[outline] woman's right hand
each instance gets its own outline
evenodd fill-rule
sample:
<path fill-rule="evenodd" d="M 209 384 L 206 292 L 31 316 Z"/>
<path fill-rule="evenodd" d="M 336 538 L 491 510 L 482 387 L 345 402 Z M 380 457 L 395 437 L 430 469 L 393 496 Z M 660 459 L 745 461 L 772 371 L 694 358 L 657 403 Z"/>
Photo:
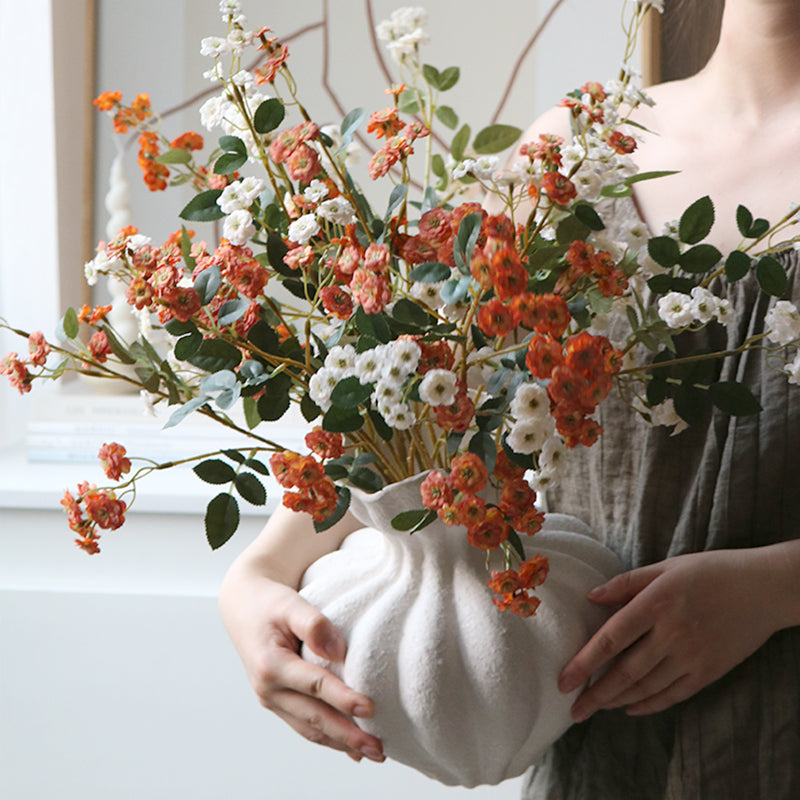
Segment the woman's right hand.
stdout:
<path fill-rule="evenodd" d="M 328 670 L 305 661 L 299 655 L 300 644 L 305 643 L 315 654 L 332 661 L 343 661 L 346 648 L 342 635 L 325 616 L 301 597 L 293 588 L 270 578 L 247 564 L 235 564 L 224 581 L 220 595 L 220 607 L 225 624 L 243 663 L 248 677 L 262 705 L 277 714 L 295 730 L 309 740 L 345 752 L 357 762 L 364 756 L 380 763 L 384 758 L 380 740 L 362 731 L 351 718 L 370 718 L 375 712 L 370 699 L 352 690 Z"/>

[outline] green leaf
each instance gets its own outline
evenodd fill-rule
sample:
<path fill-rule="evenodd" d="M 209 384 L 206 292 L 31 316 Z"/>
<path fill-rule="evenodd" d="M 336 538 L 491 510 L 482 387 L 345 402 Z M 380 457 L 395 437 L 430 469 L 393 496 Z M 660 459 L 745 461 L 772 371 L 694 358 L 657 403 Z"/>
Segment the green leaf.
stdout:
<path fill-rule="evenodd" d="M 65 339 L 73 340 L 79 335 L 79 325 L 77 313 L 74 308 L 69 307 L 65 313 L 60 323 L 59 332 L 63 332 Z"/>
<path fill-rule="evenodd" d="M 653 260 L 662 267 L 669 268 L 677 264 L 680 257 L 680 248 L 677 242 L 669 236 L 661 236 L 648 239 L 648 253 Z"/>
<path fill-rule="evenodd" d="M 332 514 L 320 522 L 314 521 L 314 530 L 318 533 L 325 531 L 334 525 L 344 517 L 350 505 L 351 493 L 346 487 L 337 487 L 338 495 L 336 506 Z"/>
<path fill-rule="evenodd" d="M 185 265 L 190 271 L 194 271 L 196 264 L 196 259 L 191 254 L 192 243 L 188 231 L 183 224 L 181 227 L 181 239 L 180 244 L 181 252 Z"/>
<path fill-rule="evenodd" d="M 753 217 L 748 208 L 741 204 L 737 207 L 736 216 L 737 226 L 742 236 L 748 238 L 750 237 L 750 232 L 753 222 Z"/>
<path fill-rule="evenodd" d="M 225 152 L 234 153 L 241 155 L 247 155 L 246 147 L 243 140 L 237 136 L 229 135 L 223 135 L 218 140 L 220 148 Z"/>
<path fill-rule="evenodd" d="M 250 305 L 248 301 L 242 298 L 237 298 L 225 302 L 220 308 L 218 314 L 218 322 L 220 326 L 226 326 L 231 325 L 241 318 L 247 311 Z"/>
<path fill-rule="evenodd" d="M 752 415 L 760 412 L 762 408 L 759 402 L 753 394 L 745 385 L 732 381 L 711 384 L 709 391 L 711 400 L 715 406 L 724 412 L 735 416 Z"/>
<path fill-rule="evenodd" d="M 103 328 L 103 329 L 112 352 L 121 363 L 129 365 L 136 363 L 136 359 L 131 356 L 130 354 L 107 326 Z"/>
<path fill-rule="evenodd" d="M 660 274 L 652 277 L 647 281 L 647 285 L 654 294 L 666 294 L 672 289 L 672 277 L 667 274 Z"/>
<path fill-rule="evenodd" d="M 782 265 L 776 260 L 769 256 L 764 256 L 757 263 L 755 267 L 755 273 L 758 282 L 763 291 L 773 296 L 782 297 L 785 295 L 788 285 L 788 281 L 786 273 Z"/>
<path fill-rule="evenodd" d="M 238 503 L 234 497 L 227 493 L 221 493 L 210 501 L 207 507 L 205 518 L 206 537 L 212 549 L 217 549 L 229 540 L 238 527 L 240 518 Z"/>
<path fill-rule="evenodd" d="M 684 382 L 675 391 L 673 400 L 676 413 L 686 422 L 690 425 L 696 424 L 703 420 L 710 406 L 710 398 L 708 392 L 697 388 L 689 383 Z"/>
<path fill-rule="evenodd" d="M 257 409 L 257 404 L 253 397 L 243 397 L 243 408 L 245 420 L 249 430 L 252 430 L 260 424 L 261 419 Z"/>
<path fill-rule="evenodd" d="M 390 195 L 387 210 L 384 216 L 384 220 L 388 221 L 390 219 L 393 212 L 402 202 L 407 197 L 408 188 L 406 184 L 401 183 L 395 186 L 394 186 Z"/>
<path fill-rule="evenodd" d="M 258 413 L 263 421 L 277 421 L 284 415 L 291 405 L 290 393 L 292 382 L 291 377 L 284 373 L 280 373 L 264 383 L 264 392 L 257 402 Z"/>
<path fill-rule="evenodd" d="M 356 487 L 366 492 L 373 493 L 381 490 L 384 484 L 383 480 L 379 474 L 363 466 L 362 468 L 354 469 L 349 473 L 349 481 Z"/>
<path fill-rule="evenodd" d="M 265 505 L 267 497 L 266 491 L 262 483 L 256 476 L 251 473 L 241 473 L 235 477 L 234 485 L 240 496 L 252 505 L 261 506 Z"/>
<path fill-rule="evenodd" d="M 176 426 L 185 418 L 208 402 L 210 398 L 204 394 L 185 403 L 175 410 L 163 427 L 165 429 Z"/>
<path fill-rule="evenodd" d="M 338 382 L 331 393 L 331 401 L 334 407 L 345 409 L 353 409 L 368 400 L 372 392 L 372 387 L 368 383 L 367 385 L 361 384 L 358 376 L 352 375 Z"/>
<path fill-rule="evenodd" d="M 715 217 L 714 206 L 709 196 L 704 196 L 690 205 L 683 214 L 679 222 L 679 239 L 686 244 L 696 244 L 704 239 L 709 233 L 713 225 Z"/>
<path fill-rule="evenodd" d="M 302 415 L 307 422 L 311 422 L 319 417 L 321 410 L 311 398 L 308 394 L 304 394 L 301 400 L 300 407 Z"/>
<path fill-rule="evenodd" d="M 196 221 L 201 222 L 218 220 L 224 217 L 224 214 L 218 205 L 216 201 L 222 195 L 222 190 L 208 190 L 197 195 L 187 204 L 179 214 L 180 218 L 190 221 Z"/>
<path fill-rule="evenodd" d="M 454 130 L 458 125 L 458 117 L 455 111 L 450 106 L 438 106 L 434 115 L 448 128 Z"/>
<path fill-rule="evenodd" d="M 199 463 L 193 467 L 194 473 L 202 480 L 207 483 L 214 484 L 222 484 L 229 483 L 235 479 L 236 475 L 235 470 L 226 462 L 220 459 L 209 459 Z"/>
<path fill-rule="evenodd" d="M 661 171 L 651 171 L 638 173 L 625 179 L 624 184 L 630 186 L 636 183 L 648 180 L 663 178 L 678 173 L 678 170 L 663 170 Z"/>
<path fill-rule="evenodd" d="M 447 173 L 444 160 L 441 154 L 437 153 L 433 157 L 431 163 L 431 167 L 434 174 L 441 179 L 446 179 Z"/>
<path fill-rule="evenodd" d="M 174 354 L 177 359 L 181 361 L 188 361 L 196 354 L 203 342 L 203 336 L 199 331 L 195 330 L 193 332 L 180 338 L 176 343 L 174 349 Z"/>
<path fill-rule="evenodd" d="M 280 351 L 280 341 L 278 336 L 274 329 L 265 321 L 259 320 L 250 330 L 248 334 L 248 340 L 255 348 L 263 353 L 270 355 L 278 355 Z"/>
<path fill-rule="evenodd" d="M 155 159 L 157 163 L 166 164 L 187 164 L 191 162 L 192 158 L 190 152 L 183 148 L 173 148 L 161 154 Z"/>
<path fill-rule="evenodd" d="M 695 274 L 702 274 L 711 270 L 719 263 L 722 258 L 722 254 L 715 246 L 708 244 L 698 244 L 681 254 L 679 260 L 679 264 L 682 270 Z"/>
<path fill-rule="evenodd" d="M 439 73 L 439 91 L 446 91 L 454 87 L 460 78 L 460 68 L 457 66 L 453 66 L 447 68 Z"/>
<path fill-rule="evenodd" d="M 176 319 L 172 319 L 166 323 L 165 328 L 167 332 L 174 336 L 181 336 L 188 333 L 195 333 L 199 332 L 194 322 L 190 320 L 185 322 Z"/>
<path fill-rule="evenodd" d="M 750 269 L 751 263 L 750 257 L 742 251 L 737 250 L 731 252 L 726 260 L 725 267 L 725 273 L 728 281 L 732 283 L 737 281 L 744 277 Z"/>
<path fill-rule="evenodd" d="M 348 433 L 358 431 L 363 425 L 364 421 L 357 408 L 341 408 L 333 405 L 324 415 L 322 421 L 322 426 L 324 430 L 335 433 Z"/>
<path fill-rule="evenodd" d="M 456 263 L 465 275 L 470 275 L 469 267 L 483 223 L 482 215 L 478 213 L 470 213 L 461 220 L 458 230 L 453 242 L 453 252 Z"/>
<path fill-rule="evenodd" d="M 435 318 L 431 317 L 426 309 L 412 300 L 406 298 L 402 298 L 395 303 L 392 312 L 392 317 L 400 323 L 404 325 L 408 325 L 417 328 L 425 328 L 435 323 Z"/>
<path fill-rule="evenodd" d="M 231 449 L 226 449 L 221 451 L 225 456 L 239 464 L 244 463 L 245 457 L 242 453 L 237 450 Z"/>
<path fill-rule="evenodd" d="M 398 109 L 401 113 L 413 115 L 419 113 L 420 107 L 415 92 L 412 90 L 405 90 L 400 96 L 398 100 Z"/>
<path fill-rule="evenodd" d="M 247 162 L 247 155 L 242 155 L 235 153 L 223 153 L 215 162 L 213 170 L 214 174 L 223 175 L 228 175 L 233 173 L 241 167 Z"/>
<path fill-rule="evenodd" d="M 262 475 L 267 476 L 269 475 L 269 471 L 265 464 L 258 460 L 254 458 L 249 458 L 244 461 L 244 466 L 245 466 Z"/>
<path fill-rule="evenodd" d="M 413 533 L 423 528 L 435 520 L 437 517 L 436 511 L 425 509 L 414 509 L 416 510 L 405 511 L 398 514 L 391 520 L 392 527 L 396 530 L 405 531 Z"/>
<path fill-rule="evenodd" d="M 226 370 L 234 370 L 242 360 L 242 355 L 238 348 L 224 340 L 210 338 L 203 340 L 198 349 L 187 361 L 200 369 L 210 373 Z"/>
<path fill-rule="evenodd" d="M 450 275 L 451 268 L 447 265 L 440 262 L 433 261 L 429 261 L 420 264 L 410 271 L 408 278 L 414 281 L 422 283 L 436 283 L 448 279 Z"/>
<path fill-rule="evenodd" d="M 469 125 L 465 124 L 459 130 L 452 139 L 450 148 L 451 154 L 455 161 L 462 161 L 464 157 L 465 151 L 471 135 L 471 130 Z"/>
<path fill-rule="evenodd" d="M 479 457 L 486 467 L 489 473 L 492 474 L 496 465 L 497 457 L 497 449 L 493 438 L 488 432 L 479 432 L 471 437 L 468 448 L 469 452 L 473 453 Z"/>
<path fill-rule="evenodd" d="M 578 220 L 585 225 L 592 231 L 599 231 L 605 229 L 605 225 L 599 215 L 593 207 L 586 203 L 580 203 L 574 207 L 574 213 Z"/>
<path fill-rule="evenodd" d="M 425 63 L 422 68 L 424 79 L 429 85 L 438 90 L 441 90 L 441 78 L 439 70 L 431 65 Z"/>
<path fill-rule="evenodd" d="M 476 136 L 472 145 L 475 152 L 481 155 L 493 154 L 501 152 L 514 144 L 521 136 L 522 130 L 514 126 L 498 124 L 482 129 Z"/>
<path fill-rule="evenodd" d="M 589 228 L 574 215 L 570 214 L 559 222 L 556 229 L 556 240 L 559 244 L 568 245 L 577 240 L 584 240 L 589 233 Z"/>
<path fill-rule="evenodd" d="M 380 414 L 375 409 L 368 409 L 367 413 L 370 420 L 377 433 L 384 441 L 389 442 L 392 440 L 394 433 L 393 429 L 388 425 Z"/>
<path fill-rule="evenodd" d="M 215 264 L 203 270 L 199 274 L 193 284 L 195 290 L 199 294 L 202 305 L 207 305 L 213 300 L 220 288 L 222 283 L 221 274 L 219 266 Z"/>
<path fill-rule="evenodd" d="M 341 124 L 340 130 L 342 138 L 342 145 L 337 152 L 340 152 L 351 143 L 354 135 L 357 130 L 367 117 L 367 111 L 363 108 L 358 107 L 352 110 L 346 114 Z"/>
<path fill-rule="evenodd" d="M 471 281 L 470 277 L 463 277 L 457 280 L 451 280 L 447 281 L 440 291 L 440 295 L 443 301 L 447 304 L 455 304 L 462 301 L 466 297 Z"/>
<path fill-rule="evenodd" d="M 256 111 L 253 121 L 256 131 L 261 134 L 266 134 L 276 129 L 283 122 L 285 115 L 285 108 L 279 99 L 275 98 L 270 98 L 261 103 Z"/>

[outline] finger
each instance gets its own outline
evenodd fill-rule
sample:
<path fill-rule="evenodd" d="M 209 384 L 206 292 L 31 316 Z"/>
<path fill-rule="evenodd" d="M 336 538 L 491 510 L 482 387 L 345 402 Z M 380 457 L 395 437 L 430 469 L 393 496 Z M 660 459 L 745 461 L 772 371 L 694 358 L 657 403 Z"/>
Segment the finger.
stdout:
<path fill-rule="evenodd" d="M 593 602 L 605 605 L 622 605 L 628 602 L 651 583 L 662 571 L 662 565 L 655 564 L 622 573 L 590 591 L 587 596 Z"/>
<path fill-rule="evenodd" d="M 277 707 L 273 710 L 303 736 L 313 742 L 323 744 L 333 748 L 368 757 L 373 761 L 382 762 L 385 758 L 380 740 L 360 729 L 354 722 L 322 702 L 293 692 L 285 691 L 277 694 L 276 699 Z"/>
<path fill-rule="evenodd" d="M 319 665 L 305 661 L 293 651 L 289 651 L 284 657 L 274 658 L 270 666 L 262 671 L 261 680 L 256 690 L 267 706 L 273 709 L 275 696 L 282 690 L 289 690 L 298 694 L 317 699 L 341 713 L 352 717 L 369 718 L 375 714 L 374 704 L 369 698 L 349 687 L 340 679 L 330 671 Z"/>
<path fill-rule="evenodd" d="M 619 657 L 606 673 L 582 693 L 572 710 L 573 716 L 578 721 L 585 719 L 600 708 L 614 707 L 611 703 L 619 696 L 648 676 L 664 657 L 658 648 L 653 645 L 651 637 L 646 635 Z M 659 690 L 669 684 L 665 683 L 657 687 Z"/>
<path fill-rule="evenodd" d="M 692 695 L 698 690 L 689 674 L 685 674 L 660 692 L 641 701 L 629 705 L 626 709 L 626 713 L 632 716 L 640 716 L 665 710 L 673 705 L 686 699 Z"/>
<path fill-rule="evenodd" d="M 672 659 L 663 659 L 652 671 L 601 707 L 606 708 L 612 708 L 633 705 L 658 694 L 671 685 L 685 674 Z"/>
<path fill-rule="evenodd" d="M 346 753 L 352 760 L 358 763 L 362 760 L 364 756 L 361 752 L 350 750 L 339 743 L 322 734 L 307 724 L 293 718 L 287 714 L 280 712 L 276 712 L 278 716 L 282 719 L 296 731 L 310 742 Z"/>
<path fill-rule="evenodd" d="M 641 613 L 639 607 L 635 604 L 626 606 L 614 614 L 564 668 L 559 677 L 558 686 L 561 691 L 567 693 L 576 689 L 585 684 L 594 673 L 645 634 L 652 624 L 651 620 Z"/>
<path fill-rule="evenodd" d="M 291 631 L 300 641 L 305 643 L 318 656 L 334 661 L 342 661 L 346 653 L 346 646 L 343 638 L 337 628 L 320 611 L 300 597 L 295 595 L 294 600 L 287 609 L 287 622 Z"/>

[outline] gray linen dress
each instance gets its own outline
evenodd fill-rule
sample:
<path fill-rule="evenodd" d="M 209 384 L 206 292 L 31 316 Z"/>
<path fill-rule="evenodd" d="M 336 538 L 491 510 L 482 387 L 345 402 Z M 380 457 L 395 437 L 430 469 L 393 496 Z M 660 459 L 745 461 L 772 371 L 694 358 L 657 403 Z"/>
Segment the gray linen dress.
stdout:
<path fill-rule="evenodd" d="M 568 479 L 547 498 L 550 510 L 573 514 L 592 526 L 630 569 L 680 554 L 722 548 L 751 548 L 800 537 L 800 389 L 768 365 L 761 351 L 751 351 L 727 362 L 721 375 L 746 381 L 764 408 L 757 416 L 731 417 L 716 410 L 702 423 L 672 437 L 668 429 L 648 426 L 612 395 L 600 410 L 604 432 L 593 448 L 574 450 Z M 530 772 L 522 797 L 532 800 L 790 800 L 800 797 L 800 627 L 777 632 L 758 651 L 715 683 L 665 712 L 638 718 L 628 717 L 623 710 L 600 711 L 584 723 L 575 725 L 552 747 L 543 763 Z M 759 292 L 752 276 L 731 285 L 719 283 L 716 292 L 728 297 L 737 312 L 727 330 L 713 322 L 706 330 L 715 344 L 730 347 L 763 330 L 765 314 L 774 302 Z M 775 255 L 787 269 L 793 301 L 800 299 L 800 253 L 787 249 Z"/>

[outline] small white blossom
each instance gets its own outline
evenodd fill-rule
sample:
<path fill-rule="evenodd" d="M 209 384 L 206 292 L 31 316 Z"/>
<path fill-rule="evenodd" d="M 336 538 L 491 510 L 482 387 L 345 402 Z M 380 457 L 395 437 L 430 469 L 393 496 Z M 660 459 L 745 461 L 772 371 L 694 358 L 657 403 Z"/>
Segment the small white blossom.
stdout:
<path fill-rule="evenodd" d="M 143 415 L 151 417 L 156 417 L 155 403 L 158 398 L 158 396 L 145 390 L 140 390 L 139 394 L 143 404 Z"/>
<path fill-rule="evenodd" d="M 467 158 L 455 165 L 452 170 L 452 175 L 453 179 L 458 180 L 462 178 L 470 172 L 471 172 L 475 165 L 475 160 Z"/>
<path fill-rule="evenodd" d="M 225 187 L 217 202 L 223 212 L 229 214 L 238 210 L 248 210 L 254 201 L 264 190 L 266 185 L 263 180 L 253 177 L 248 177 L 242 180 L 235 181 Z"/>
<path fill-rule="evenodd" d="M 696 286 L 691 291 L 691 301 L 690 305 L 693 317 L 697 321 L 704 324 L 715 318 L 717 314 L 718 304 L 717 297 L 707 289 L 700 286 Z"/>
<path fill-rule="evenodd" d="M 230 46 L 228 40 L 224 37 L 212 36 L 201 39 L 201 55 L 206 56 L 218 57 L 230 51 Z"/>
<path fill-rule="evenodd" d="M 252 216 L 249 211 L 242 209 L 231 212 L 226 217 L 223 226 L 223 236 L 233 244 L 239 246 L 245 245 L 256 231 Z"/>
<path fill-rule="evenodd" d="M 431 369 L 425 375 L 419 386 L 419 393 L 421 400 L 431 406 L 451 406 L 455 400 L 457 389 L 457 377 L 453 372 L 443 369 Z"/>
<path fill-rule="evenodd" d="M 727 325 L 733 319 L 732 314 L 732 310 L 730 302 L 727 298 L 717 298 L 716 317 L 717 321 L 723 325 Z"/>
<path fill-rule="evenodd" d="M 415 371 L 421 357 L 421 349 L 416 342 L 408 340 L 395 340 L 387 346 L 388 356 L 391 363 L 395 365 L 404 372 L 406 376 Z"/>
<path fill-rule="evenodd" d="M 243 69 L 234 74 L 231 78 L 231 82 L 245 90 L 246 92 L 254 88 L 255 82 L 254 77 L 251 72 Z"/>
<path fill-rule="evenodd" d="M 632 249 L 637 251 L 646 246 L 649 238 L 649 232 L 644 222 L 637 218 L 624 222 L 620 227 L 619 232 L 622 241 Z"/>
<path fill-rule="evenodd" d="M 791 384 L 800 385 L 800 353 L 799 351 L 791 363 L 786 365 L 785 370 L 786 374 L 789 376 L 788 381 Z"/>
<path fill-rule="evenodd" d="M 229 17 L 235 16 L 240 13 L 240 5 L 239 0 L 220 0 L 219 7 L 219 11 L 222 16 L 223 21 L 227 21 Z"/>
<path fill-rule="evenodd" d="M 390 383 L 381 378 L 378 382 L 373 392 L 372 397 L 378 406 L 380 411 L 383 406 L 390 406 L 401 401 L 401 390 L 397 385 Z"/>
<path fill-rule="evenodd" d="M 485 386 L 488 381 L 497 368 L 490 362 L 495 352 L 491 346 L 486 346 L 474 351 L 471 351 L 467 357 L 468 370 L 467 371 L 467 381 L 468 387 L 476 389 L 481 386 Z"/>
<path fill-rule="evenodd" d="M 492 155 L 484 155 L 475 160 L 471 172 L 480 180 L 487 180 L 491 179 L 499 164 L 499 157 Z"/>
<path fill-rule="evenodd" d="M 149 245 L 152 241 L 152 238 L 141 234 L 135 234 L 127 238 L 126 247 L 129 253 L 134 253 L 142 247 Z"/>
<path fill-rule="evenodd" d="M 789 301 L 779 300 L 765 316 L 765 325 L 770 330 L 768 338 L 780 345 L 786 345 L 800 337 L 800 314 L 794 304 Z"/>
<path fill-rule="evenodd" d="M 235 55 L 241 55 L 246 47 L 252 42 L 254 32 L 242 30 L 238 28 L 235 28 L 228 33 L 227 41 L 230 51 Z"/>
<path fill-rule="evenodd" d="M 529 383 L 519 386 L 510 405 L 510 412 L 516 421 L 534 421 L 542 419 L 550 413 L 550 402 L 546 390 L 537 383 Z"/>
<path fill-rule="evenodd" d="M 553 426 L 544 419 L 517 421 L 511 428 L 507 440 L 509 447 L 514 451 L 521 454 L 531 454 L 541 449 L 552 434 Z M 552 417 L 548 416 L 548 420 L 552 421 Z"/>
<path fill-rule="evenodd" d="M 345 345 L 332 347 L 325 358 L 324 367 L 339 380 L 355 374 L 355 363 L 356 355 L 355 348 L 351 345 Z"/>
<path fill-rule="evenodd" d="M 673 400 L 670 398 L 648 410 L 651 422 L 655 426 L 674 426 L 672 433 L 673 436 L 678 434 L 687 428 L 688 424 L 677 414 L 674 408 Z"/>
<path fill-rule="evenodd" d="M 310 185 L 306 187 L 303 193 L 305 199 L 311 203 L 318 203 L 326 197 L 329 193 L 329 188 L 325 183 L 315 178 L 312 180 Z"/>
<path fill-rule="evenodd" d="M 545 443 L 542 448 L 539 458 L 539 466 L 541 471 L 545 471 L 551 474 L 557 474 L 563 467 L 565 463 L 567 454 L 567 448 L 562 438 L 555 436 L 551 436 Z"/>
<path fill-rule="evenodd" d="M 305 245 L 315 236 L 319 233 L 321 229 L 314 213 L 306 214 L 295 220 L 289 225 L 288 234 L 288 239 L 301 245 Z"/>
<path fill-rule="evenodd" d="M 380 348 L 373 348 L 357 355 L 354 362 L 354 370 L 359 379 L 362 384 L 376 383 L 380 378 L 383 368 L 384 351 Z"/>
<path fill-rule="evenodd" d="M 331 406 L 331 394 L 333 390 L 338 382 L 338 378 L 329 370 L 323 367 L 310 377 L 309 384 L 309 396 L 323 412 L 327 412 Z"/>
<path fill-rule="evenodd" d="M 438 306 L 441 302 L 440 291 L 446 282 L 442 281 L 434 283 L 427 283 L 417 282 L 413 283 L 409 291 L 410 296 L 430 308 Z"/>
<path fill-rule="evenodd" d="M 408 403 L 396 403 L 396 404 L 383 406 L 379 409 L 381 414 L 388 425 L 392 428 L 398 430 L 406 430 L 412 427 L 416 420 L 415 416 Z"/>
<path fill-rule="evenodd" d="M 223 121 L 227 108 L 232 105 L 227 99 L 222 96 L 213 96 L 204 102 L 200 109 L 200 115 L 201 123 L 206 129 L 210 131 L 219 126 Z"/>
<path fill-rule="evenodd" d="M 577 191 L 578 198 L 590 202 L 594 202 L 600 197 L 603 186 L 602 180 L 598 174 L 593 171 L 581 169 L 575 174 L 572 179 Z"/>
<path fill-rule="evenodd" d="M 691 303 L 691 297 L 685 294 L 673 291 L 660 298 L 658 302 L 658 315 L 670 328 L 677 329 L 685 327 L 691 324 L 694 318 Z"/>
<path fill-rule="evenodd" d="M 319 216 L 336 224 L 343 225 L 348 225 L 355 222 L 356 218 L 353 207 L 349 201 L 342 197 L 339 197 L 326 200 L 319 205 L 317 212 Z"/>

